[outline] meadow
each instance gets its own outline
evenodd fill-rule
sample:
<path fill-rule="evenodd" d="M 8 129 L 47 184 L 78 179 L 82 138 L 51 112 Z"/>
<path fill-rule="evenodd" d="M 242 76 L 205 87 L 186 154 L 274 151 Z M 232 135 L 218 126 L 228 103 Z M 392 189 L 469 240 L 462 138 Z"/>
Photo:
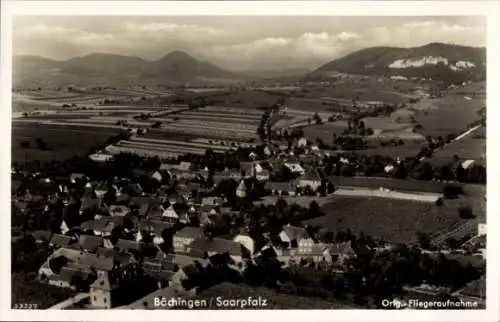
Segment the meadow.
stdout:
<path fill-rule="evenodd" d="M 343 198 L 321 206 L 326 215 L 305 221 L 305 224 L 314 225 L 327 228 L 335 232 L 349 229 L 355 234 L 366 233 L 374 238 L 393 243 L 415 243 L 417 239 L 417 231 L 431 235 L 451 228 L 466 221 L 460 218 L 456 207 L 446 205 L 438 206 L 434 204 L 414 201 L 364 197 L 365 198 Z"/>

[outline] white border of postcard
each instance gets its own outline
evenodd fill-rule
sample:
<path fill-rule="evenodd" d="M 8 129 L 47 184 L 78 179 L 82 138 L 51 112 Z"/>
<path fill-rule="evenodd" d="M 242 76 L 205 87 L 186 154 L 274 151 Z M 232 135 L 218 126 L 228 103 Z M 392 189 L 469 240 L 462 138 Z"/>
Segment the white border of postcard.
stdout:
<path fill-rule="evenodd" d="M 306 1 L 301 2 L 283 1 L 226 1 L 222 2 L 202 1 L 190 2 L 156 1 L 5 1 L 0 2 L 2 7 L 1 26 L 1 107 L 2 137 L 7 138 L 1 146 L 2 152 L 0 177 L 1 185 L 0 203 L 4 205 L 1 219 L 2 239 L 0 253 L 2 257 L 1 276 L 1 320 L 48 321 L 169 321 L 278 321 L 303 320 L 330 321 L 334 320 L 349 321 L 439 321 L 499 321 L 499 272 L 498 239 L 499 215 L 500 179 L 498 167 L 500 163 L 499 155 L 495 149 L 500 133 L 493 127 L 499 120 L 499 51 L 498 39 L 500 6 L 498 1 L 337 1 L 326 2 Z M 488 120 L 487 136 L 488 194 L 487 215 L 488 228 L 487 271 L 487 310 L 471 311 L 400 310 L 396 311 L 372 310 L 304 310 L 234 311 L 147 311 L 138 310 L 126 311 L 111 310 L 79 311 L 53 311 L 49 310 L 29 311 L 10 310 L 10 216 L 6 214 L 10 201 L 10 142 L 12 39 L 12 18 L 16 15 L 208 15 L 291 15 L 371 16 L 375 15 L 396 16 L 435 16 L 472 15 L 487 16 L 488 25 L 487 68 L 487 106 Z"/>

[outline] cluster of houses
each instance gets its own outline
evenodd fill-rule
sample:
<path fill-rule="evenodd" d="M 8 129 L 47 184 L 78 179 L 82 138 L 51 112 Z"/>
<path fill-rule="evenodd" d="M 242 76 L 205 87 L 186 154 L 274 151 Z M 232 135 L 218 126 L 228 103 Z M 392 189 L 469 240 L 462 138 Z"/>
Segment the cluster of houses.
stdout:
<path fill-rule="evenodd" d="M 345 259 L 356 255 L 349 244 L 323 244 L 314 236 L 310 236 L 304 227 L 285 226 L 277 237 L 264 236 L 263 240 L 254 240 L 243 227 L 237 236 L 212 236 L 205 231 L 205 226 L 216 221 L 218 216 L 224 215 L 235 216 L 238 212 L 224 205 L 224 197 L 203 196 L 193 197 L 192 190 L 202 191 L 207 188 L 189 181 L 190 164 L 185 162 L 177 165 L 163 165 L 161 170 L 167 170 L 179 178 L 179 184 L 184 189 L 176 189 L 176 193 L 148 195 L 144 193 L 138 183 L 124 184 L 93 182 L 83 174 L 73 173 L 68 179 L 69 185 L 55 184 L 53 179 L 39 179 L 43 183 L 56 189 L 38 200 L 47 204 L 44 210 L 50 211 L 49 203 L 63 200 L 64 206 L 60 232 L 36 231 L 31 233 L 38 243 L 47 243 L 52 253 L 38 271 L 39 280 L 56 286 L 77 289 L 86 282 L 89 288 L 90 308 L 110 308 L 122 305 L 116 294 L 123 295 L 125 289 L 132 288 L 138 296 L 145 296 L 136 289 L 144 288 L 144 292 L 149 293 L 166 286 L 183 289 L 190 277 L 197 274 L 199 268 L 224 259 L 225 263 L 236 272 L 243 273 L 248 264 L 264 254 L 275 256 L 284 266 L 306 260 L 313 262 L 323 262 L 341 268 Z M 304 169 L 297 161 L 295 169 L 302 169 L 297 180 L 284 184 L 267 181 L 266 185 L 275 194 L 294 194 L 298 186 L 309 186 L 315 190 L 321 183 L 321 178 L 314 167 Z M 240 197 L 245 197 L 246 187 L 243 180 L 245 176 L 252 176 L 262 181 L 268 180 L 270 172 L 256 162 L 252 162 L 238 175 L 227 171 L 215 174 L 224 178 L 233 177 L 240 181 L 236 193 Z M 12 204 L 26 212 L 26 205 L 38 195 L 33 191 L 26 191 L 20 195 L 18 190 Z M 80 184 L 85 193 L 76 201 L 68 191 L 76 184 Z M 106 195 L 111 186 L 116 196 L 113 204 L 106 203 Z M 146 287 L 152 280 L 156 282 L 151 288 Z M 159 170 L 151 176 L 161 176 Z"/>

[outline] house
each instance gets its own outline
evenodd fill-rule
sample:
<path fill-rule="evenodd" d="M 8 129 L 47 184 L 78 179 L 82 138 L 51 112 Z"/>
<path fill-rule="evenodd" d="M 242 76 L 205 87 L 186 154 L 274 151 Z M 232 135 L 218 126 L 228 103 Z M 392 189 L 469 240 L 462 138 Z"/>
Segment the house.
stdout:
<path fill-rule="evenodd" d="M 134 263 L 136 263 L 136 259 L 135 258 L 132 254 L 124 252 L 118 251 L 114 249 L 99 247 L 96 252 L 96 255 L 108 258 L 110 258 L 115 262 L 119 263 L 122 266 Z"/>
<path fill-rule="evenodd" d="M 236 192 L 236 196 L 240 198 L 245 198 L 247 194 L 247 189 L 246 185 L 245 180 L 241 180 L 238 186 L 237 187 Z"/>
<path fill-rule="evenodd" d="M 158 203 L 150 205 L 147 211 L 147 218 L 150 219 L 159 219 L 163 218 L 164 212 L 165 214 L 165 209 L 161 203 Z"/>
<path fill-rule="evenodd" d="M 37 243 L 51 242 L 52 233 L 51 231 L 45 230 L 37 230 L 39 231 L 35 231 L 30 235 L 32 235 L 36 242 Z"/>
<path fill-rule="evenodd" d="M 69 267 L 62 267 L 59 274 L 55 274 L 47 277 L 48 284 L 59 287 L 66 288 L 70 288 L 74 289 L 73 281 L 77 278 L 83 280 L 83 281 L 88 280 L 89 276 L 91 275 L 91 271 L 86 269 Z"/>
<path fill-rule="evenodd" d="M 321 176 L 318 171 L 315 167 L 310 167 L 304 174 L 304 175 L 297 180 L 297 185 L 301 187 L 305 187 L 309 186 L 313 191 L 315 191 L 320 187 L 322 183 L 322 179 Z"/>
<path fill-rule="evenodd" d="M 103 246 L 103 238 L 98 236 L 81 235 L 79 238 L 78 244 L 76 244 L 79 248 L 88 252 L 96 252 L 99 247 Z"/>
<path fill-rule="evenodd" d="M 178 221 L 180 219 L 179 216 L 174 208 L 174 204 L 172 204 L 162 213 L 162 217 L 171 222 L 174 223 Z"/>
<path fill-rule="evenodd" d="M 144 260 L 143 265 L 144 272 L 154 278 L 160 281 L 170 281 L 175 274 L 179 269 L 179 265 L 173 262 L 172 256 L 167 258 L 162 258 L 148 259 Z"/>
<path fill-rule="evenodd" d="M 184 253 L 186 252 L 186 247 L 190 244 L 197 238 L 203 236 L 203 230 L 199 227 L 193 227 L 187 226 L 182 229 L 176 232 L 173 237 L 174 251 Z"/>
<path fill-rule="evenodd" d="M 203 197 L 201 203 L 203 205 L 208 205 L 213 206 L 218 205 L 222 203 L 222 199 L 219 197 L 213 197 L 209 196 L 207 197 Z"/>
<path fill-rule="evenodd" d="M 487 228 L 486 223 L 479 223 L 478 226 L 477 231 L 478 231 L 477 235 L 479 236 L 486 235 L 487 233 Z"/>
<path fill-rule="evenodd" d="M 114 219 L 119 219 L 122 217 L 115 217 L 109 218 L 104 216 L 103 218 L 87 221 L 81 224 L 80 227 L 82 230 L 87 231 L 92 230 L 96 236 L 108 237 L 111 236 L 112 230 L 116 227 L 120 226 L 121 222 Z"/>
<path fill-rule="evenodd" d="M 250 251 L 250 254 L 254 254 L 257 251 L 256 242 L 253 238 L 246 233 L 242 232 L 233 238 L 233 241 L 240 244 Z"/>
<path fill-rule="evenodd" d="M 142 245 L 142 243 L 134 240 L 119 239 L 117 243 L 113 246 L 117 249 L 123 252 L 128 252 L 131 250 L 135 251 L 139 251 L 141 249 Z"/>
<path fill-rule="evenodd" d="M 210 257 L 217 254 L 223 254 L 227 253 L 234 262 L 236 264 L 243 262 L 243 257 L 246 255 L 251 256 L 250 250 L 246 249 L 243 245 L 235 241 L 221 238 L 211 238 L 199 237 L 187 246 L 187 255 L 194 257 L 205 257 L 202 255 L 206 254 Z M 244 254 L 246 250 L 247 254 Z"/>
<path fill-rule="evenodd" d="M 99 198 L 103 198 L 103 196 L 107 193 L 108 187 L 107 189 L 107 184 L 104 182 L 99 182 L 95 187 L 94 191 L 98 199 Z"/>
<path fill-rule="evenodd" d="M 282 165 L 289 169 L 292 173 L 300 175 L 304 175 L 305 174 L 305 170 L 299 163 L 291 162 L 286 162 Z"/>
<path fill-rule="evenodd" d="M 53 247 L 66 247 L 70 245 L 74 241 L 73 237 L 59 234 L 54 234 L 50 240 L 49 244 Z"/>
<path fill-rule="evenodd" d="M 293 182 L 294 181 L 286 182 L 279 182 L 271 181 L 266 183 L 265 188 L 265 189 L 270 191 L 272 195 L 287 196 L 291 196 L 295 195 L 296 186 L 295 188 Z"/>
<path fill-rule="evenodd" d="M 156 236 L 161 236 L 162 232 L 166 229 L 171 229 L 174 225 L 174 224 L 170 222 L 161 220 L 150 219 L 148 220 L 143 220 L 139 222 L 139 230 L 151 233 Z"/>
<path fill-rule="evenodd" d="M 135 196 L 130 198 L 128 205 L 129 209 L 138 209 L 138 215 L 141 219 L 146 217 L 151 206 L 160 204 L 161 203 L 159 200 L 149 197 L 148 197 Z"/>
<path fill-rule="evenodd" d="M 308 143 L 306 138 L 303 137 L 301 138 L 297 141 L 297 147 L 299 148 L 303 148 L 307 147 Z"/>
<path fill-rule="evenodd" d="M 63 267 L 70 267 L 91 270 L 99 270 L 108 271 L 112 270 L 115 266 L 113 259 L 95 255 L 97 254 L 88 253 L 81 250 L 66 248 L 63 247 L 55 250 L 41 266 L 38 273 L 41 280 L 45 280 L 47 277 L 58 274 Z"/>
<path fill-rule="evenodd" d="M 114 269 L 112 273 L 109 271 L 97 271 L 97 278 L 90 286 L 90 306 L 96 309 L 107 309 L 129 303 L 150 293 L 157 289 L 157 282 L 147 276 L 140 274 L 141 268 L 135 263 Z"/>
<path fill-rule="evenodd" d="M 352 246 L 351 242 L 345 242 L 343 243 L 338 243 L 327 246 L 328 253 L 327 253 L 330 257 L 331 255 L 331 261 L 328 257 L 326 261 L 330 261 L 339 265 L 344 265 L 346 260 L 358 256 L 352 247 Z"/>
<path fill-rule="evenodd" d="M 109 209 L 109 214 L 112 216 L 120 216 L 122 217 L 126 215 L 130 212 L 130 209 L 128 207 L 121 205 L 110 205 L 108 211 Z"/>
<path fill-rule="evenodd" d="M 80 214 L 86 211 L 96 212 L 101 206 L 101 199 L 95 198 L 86 197 L 82 198 L 82 201 L 79 212 Z"/>
<path fill-rule="evenodd" d="M 301 238 L 308 235 L 306 229 L 302 227 L 298 227 L 287 224 L 289 225 L 284 226 L 282 230 L 279 235 L 279 238 L 281 242 L 289 248 L 296 248 L 298 247 L 298 243 Z"/>
<path fill-rule="evenodd" d="M 70 176 L 70 182 L 72 183 L 76 183 L 76 180 L 83 180 L 87 178 L 83 173 L 72 173 Z"/>

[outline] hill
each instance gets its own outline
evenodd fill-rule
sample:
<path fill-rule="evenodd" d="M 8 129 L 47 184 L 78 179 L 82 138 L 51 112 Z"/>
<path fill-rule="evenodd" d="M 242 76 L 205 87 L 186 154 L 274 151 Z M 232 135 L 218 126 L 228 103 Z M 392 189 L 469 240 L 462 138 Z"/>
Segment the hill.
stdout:
<path fill-rule="evenodd" d="M 311 71 L 304 68 L 292 68 L 290 69 L 253 69 L 245 70 L 241 71 L 241 73 L 259 78 L 266 79 L 286 78 L 289 77 L 301 76 L 305 75 Z"/>
<path fill-rule="evenodd" d="M 188 83 L 192 86 L 198 86 L 207 84 L 244 81 L 249 79 L 247 75 L 242 75 L 222 69 L 208 62 L 200 62 L 186 53 L 178 51 L 173 51 L 157 61 L 147 61 L 138 57 L 99 53 L 92 54 L 63 61 L 52 60 L 37 56 L 14 56 L 13 71 L 13 81 L 15 87 L 47 86 L 69 86 L 110 85 L 115 86 L 138 85 L 157 85 L 161 84 L 172 85 L 184 84 Z"/>
<path fill-rule="evenodd" d="M 326 76 L 333 73 L 340 73 L 370 75 L 398 76 L 424 78 L 429 78 L 446 82 L 455 83 L 471 80 L 484 80 L 486 76 L 486 48 L 480 48 L 438 43 L 431 43 L 425 46 L 408 48 L 388 47 L 373 47 L 360 50 L 325 64 L 313 72 L 309 76 Z"/>

